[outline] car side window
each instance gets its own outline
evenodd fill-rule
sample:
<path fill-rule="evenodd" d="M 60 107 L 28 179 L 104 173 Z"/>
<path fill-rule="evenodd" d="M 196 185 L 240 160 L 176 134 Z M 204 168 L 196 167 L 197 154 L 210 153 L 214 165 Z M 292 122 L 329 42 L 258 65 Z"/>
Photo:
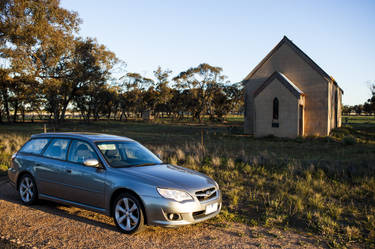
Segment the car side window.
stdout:
<path fill-rule="evenodd" d="M 30 153 L 35 154 L 40 154 L 49 141 L 49 139 L 44 138 L 40 138 L 38 139 L 32 139 L 25 144 L 21 149 L 20 152 Z"/>
<path fill-rule="evenodd" d="M 68 160 L 72 162 L 78 163 L 82 163 L 86 160 L 90 159 L 94 159 L 98 160 L 97 154 L 95 152 L 92 147 L 92 146 L 85 142 L 77 140 L 73 140 L 69 151 Z"/>
<path fill-rule="evenodd" d="M 44 156 L 49 157 L 56 159 L 65 160 L 70 140 L 71 139 L 53 139 L 49 145 L 48 146 L 46 150 L 43 154 Z"/>

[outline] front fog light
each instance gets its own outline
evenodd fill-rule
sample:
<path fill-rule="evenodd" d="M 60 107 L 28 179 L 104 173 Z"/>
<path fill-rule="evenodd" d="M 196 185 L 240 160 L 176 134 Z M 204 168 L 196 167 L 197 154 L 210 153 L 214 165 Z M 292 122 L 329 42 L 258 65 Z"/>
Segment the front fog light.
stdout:
<path fill-rule="evenodd" d="M 171 220 L 179 220 L 180 218 L 181 217 L 177 214 L 172 213 L 168 214 L 168 219 Z"/>

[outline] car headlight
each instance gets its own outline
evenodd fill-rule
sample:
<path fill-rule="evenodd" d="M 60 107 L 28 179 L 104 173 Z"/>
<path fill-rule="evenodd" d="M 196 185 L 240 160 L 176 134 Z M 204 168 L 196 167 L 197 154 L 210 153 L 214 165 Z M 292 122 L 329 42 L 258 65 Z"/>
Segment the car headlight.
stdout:
<path fill-rule="evenodd" d="M 190 196 L 187 192 L 183 191 L 176 190 L 170 189 L 157 188 L 157 190 L 161 196 L 165 198 L 174 200 L 180 202 L 189 200 L 193 200 L 192 196 Z"/>

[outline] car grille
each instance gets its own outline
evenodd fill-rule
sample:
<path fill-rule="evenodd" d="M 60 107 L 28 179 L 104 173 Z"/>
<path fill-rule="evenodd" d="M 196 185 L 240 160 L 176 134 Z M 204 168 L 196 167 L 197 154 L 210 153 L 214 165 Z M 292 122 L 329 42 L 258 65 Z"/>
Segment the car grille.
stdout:
<path fill-rule="evenodd" d="M 210 200 L 216 197 L 217 197 L 217 189 L 216 191 L 215 187 L 211 187 L 213 188 L 210 188 L 198 191 L 195 194 L 197 198 L 200 202 Z"/>

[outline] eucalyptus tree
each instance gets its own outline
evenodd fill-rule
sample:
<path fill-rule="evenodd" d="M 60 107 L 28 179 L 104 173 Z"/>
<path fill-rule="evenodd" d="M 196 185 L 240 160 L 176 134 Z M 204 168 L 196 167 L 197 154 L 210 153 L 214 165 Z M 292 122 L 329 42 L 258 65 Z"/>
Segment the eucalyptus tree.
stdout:
<path fill-rule="evenodd" d="M 220 86 L 219 88 L 218 86 L 213 96 L 211 105 L 213 110 L 213 112 L 210 116 L 211 119 L 214 119 L 214 115 L 216 116 L 217 120 L 222 121 L 223 121 L 223 117 L 231 110 L 231 100 L 228 96 L 225 91 L 225 87 L 224 86 Z"/>
<path fill-rule="evenodd" d="M 182 72 L 173 79 L 176 83 L 177 88 L 183 90 L 189 90 L 191 94 L 191 101 L 194 103 L 190 103 L 191 111 L 193 119 L 198 119 L 201 123 L 202 115 L 206 112 L 213 113 L 211 102 L 218 83 L 223 83 L 226 77 L 222 75 L 222 71 L 223 71 L 221 67 L 215 67 L 205 63 L 202 63 L 196 67 L 190 68 L 187 70 Z"/>
<path fill-rule="evenodd" d="M 6 93 L 16 101 L 12 104 L 17 112 L 17 99 L 22 98 L 16 94 L 22 92 L 16 90 L 24 88 L 25 81 L 38 84 L 39 86 L 33 88 L 35 93 L 41 89 L 46 85 L 55 88 L 65 77 L 65 58 L 67 58 L 72 47 L 74 34 L 78 31 L 80 21 L 76 12 L 69 11 L 60 7 L 58 0 L 2 0 L 0 4 L 0 55 L 8 66 L 1 66 L 9 71 L 9 79 Z M 56 118 L 57 111 L 53 110 Z M 52 95 L 49 91 L 48 96 Z"/>
<path fill-rule="evenodd" d="M 109 84 L 105 84 L 102 90 L 99 95 L 99 97 L 101 100 L 98 111 L 103 115 L 107 117 L 108 120 L 110 120 L 112 115 L 113 116 L 115 120 L 120 107 L 120 95 L 119 97 L 120 90 L 118 86 L 114 86 Z"/>
<path fill-rule="evenodd" d="M 233 84 L 224 86 L 223 89 L 227 97 L 230 101 L 230 111 L 233 111 L 240 112 L 242 108 L 243 110 L 244 100 L 244 92 L 245 88 L 244 88 L 242 83 L 235 83 Z"/>
<path fill-rule="evenodd" d="M 371 97 L 364 103 L 364 107 L 365 111 L 371 115 L 373 113 L 375 113 L 375 83 L 370 84 L 369 88 L 371 93 Z"/>
<path fill-rule="evenodd" d="M 76 106 L 88 120 L 93 113 L 95 119 L 99 119 L 99 113 L 103 111 L 101 107 L 103 106 L 101 98 L 106 98 L 108 94 L 107 92 L 108 88 L 107 83 L 111 76 L 111 70 L 118 60 L 115 55 L 104 46 L 97 43 L 96 40 L 90 38 L 84 39 L 79 38 L 75 40 L 75 49 L 71 59 L 69 74 L 67 76 L 64 81 L 65 84 L 61 85 L 60 92 L 56 96 L 58 100 L 60 95 L 64 98 L 62 115 L 64 116 L 66 108 L 72 100 Z"/>
<path fill-rule="evenodd" d="M 133 113 L 137 115 L 147 110 L 149 106 L 145 102 L 144 98 L 146 95 L 144 94 L 150 87 L 154 85 L 154 81 L 151 79 L 143 76 L 137 73 L 132 73 L 130 72 L 120 78 L 122 82 L 121 85 L 123 93 L 121 95 L 121 102 L 122 116 L 127 112 Z"/>
<path fill-rule="evenodd" d="M 156 83 L 156 92 L 157 96 L 155 110 L 157 114 L 160 112 L 165 113 L 163 112 L 168 112 L 168 103 L 171 99 L 173 95 L 172 94 L 172 90 L 169 85 L 170 81 L 169 80 L 170 74 L 171 76 L 172 71 L 168 69 L 164 70 L 159 66 L 153 73 L 156 80 L 155 85 Z"/>
<path fill-rule="evenodd" d="M 11 119 L 10 113 L 9 102 L 9 88 L 11 79 L 9 76 L 9 70 L 3 69 L 5 68 L 0 68 L 0 116 L 1 114 L 0 122 L 2 122 L 3 117 L 3 112 L 6 116 L 6 120 L 7 119 L 9 123 Z"/>

